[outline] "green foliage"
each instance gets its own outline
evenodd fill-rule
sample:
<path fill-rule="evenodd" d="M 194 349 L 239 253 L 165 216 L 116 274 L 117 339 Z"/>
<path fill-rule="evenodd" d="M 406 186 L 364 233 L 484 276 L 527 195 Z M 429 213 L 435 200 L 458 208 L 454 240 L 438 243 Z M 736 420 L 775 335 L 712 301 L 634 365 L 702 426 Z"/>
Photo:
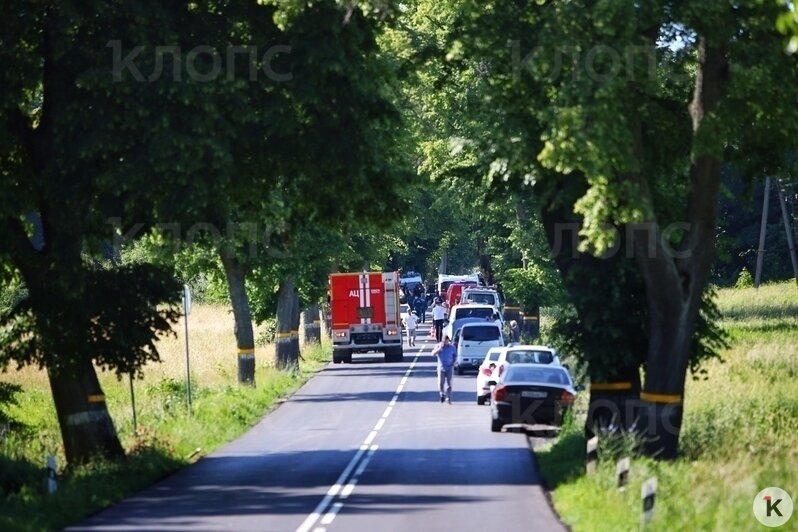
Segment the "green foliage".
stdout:
<path fill-rule="evenodd" d="M 740 289 L 753 287 L 754 281 L 752 276 L 750 272 L 747 268 L 743 268 L 740 273 L 735 283 L 734 288 Z"/>
<path fill-rule="evenodd" d="M 19 364 L 35 364 L 47 367 L 54 371 L 71 371 L 80 360 L 92 360 L 99 366 L 116 370 L 121 375 L 136 371 L 146 360 L 157 360 L 158 355 L 153 342 L 153 335 L 169 334 L 180 314 L 175 305 L 181 293 L 179 285 L 168 271 L 148 264 L 138 264 L 108 270 L 88 271 L 75 280 L 76 284 L 61 291 L 33 291 L 10 311 L 3 314 L 0 318 L 6 325 L 0 335 L 0 343 L 3 347 L 0 364 L 6 367 L 13 359 Z M 170 303 L 167 307 L 156 307 L 163 302 Z"/>
<path fill-rule="evenodd" d="M 268 318 L 263 321 L 261 325 L 261 330 L 256 341 L 256 345 L 260 346 L 264 346 L 274 342 L 275 336 L 276 336 L 277 326 L 276 318 Z"/>
<path fill-rule="evenodd" d="M 506 297 L 521 303 L 527 308 L 553 305 L 562 300 L 563 293 L 556 272 L 552 272 L 550 267 L 548 270 L 533 265 L 527 268 L 512 268 L 504 271 L 501 277 L 501 283 Z"/>
<path fill-rule="evenodd" d="M 18 429 L 22 427 L 20 423 L 14 420 L 8 412 L 8 407 L 19 405 L 16 396 L 23 389 L 18 385 L 0 381 L 0 435 L 11 427 Z"/>
<path fill-rule="evenodd" d="M 28 292 L 27 291 L 21 282 L 17 280 L 12 280 L 9 284 L 0 286 L 0 313 L 7 313 L 28 296 Z"/>

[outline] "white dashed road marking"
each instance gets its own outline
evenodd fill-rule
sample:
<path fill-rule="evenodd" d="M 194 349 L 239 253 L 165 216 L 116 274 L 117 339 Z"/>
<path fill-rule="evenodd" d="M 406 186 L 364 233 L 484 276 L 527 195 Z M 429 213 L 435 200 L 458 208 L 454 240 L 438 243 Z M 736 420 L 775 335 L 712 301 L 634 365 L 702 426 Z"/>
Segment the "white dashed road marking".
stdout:
<path fill-rule="evenodd" d="M 298 532 L 326 532 L 326 527 L 331 524 L 344 505 L 342 501 L 348 498 L 355 488 L 359 480 L 379 446 L 372 444 L 374 440 L 390 415 L 411 373 L 415 367 L 419 357 L 426 348 L 422 347 L 405 373 L 395 393 L 381 417 L 363 442 L 358 451 L 348 464 L 337 480 L 314 510 L 295 531 Z M 324 526 L 314 527 L 318 523 Z"/>

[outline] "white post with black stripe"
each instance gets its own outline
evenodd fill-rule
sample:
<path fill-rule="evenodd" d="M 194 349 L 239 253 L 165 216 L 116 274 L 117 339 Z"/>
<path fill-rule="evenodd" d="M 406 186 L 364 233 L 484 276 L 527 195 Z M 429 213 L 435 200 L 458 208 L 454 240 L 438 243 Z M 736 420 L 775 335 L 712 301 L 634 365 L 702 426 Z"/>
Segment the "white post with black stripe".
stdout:
<path fill-rule="evenodd" d="M 644 482 L 641 488 L 642 507 L 641 524 L 641 529 L 652 519 L 654 514 L 655 500 L 657 488 L 657 477 L 652 477 Z"/>

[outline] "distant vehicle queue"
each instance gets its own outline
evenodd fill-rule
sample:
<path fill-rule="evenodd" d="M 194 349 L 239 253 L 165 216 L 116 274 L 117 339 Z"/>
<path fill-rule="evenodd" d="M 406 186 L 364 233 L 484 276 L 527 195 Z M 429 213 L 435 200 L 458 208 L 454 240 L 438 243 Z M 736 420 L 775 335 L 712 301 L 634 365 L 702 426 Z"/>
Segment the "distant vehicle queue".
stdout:
<path fill-rule="evenodd" d="M 476 402 L 480 405 L 491 403 L 491 430 L 498 431 L 510 424 L 537 424 L 560 425 L 565 414 L 572 406 L 579 387 L 574 384 L 567 367 L 561 365 L 556 351 L 550 346 L 520 344 L 519 328 L 516 322 L 505 323 L 503 311 L 504 303 L 501 292 L 495 287 L 487 287 L 479 274 L 459 275 L 439 275 L 437 283 L 426 285 L 420 275 L 413 271 L 401 276 L 397 271 L 330 274 L 330 305 L 334 363 L 352 363 L 352 353 L 376 351 L 385 353 L 385 362 L 403 361 L 404 338 L 408 347 L 415 347 L 418 324 L 432 320 L 431 332 L 438 343 L 432 353 L 437 358 L 440 401 L 451 403 L 452 374 L 462 375 L 469 370 L 476 371 Z"/>

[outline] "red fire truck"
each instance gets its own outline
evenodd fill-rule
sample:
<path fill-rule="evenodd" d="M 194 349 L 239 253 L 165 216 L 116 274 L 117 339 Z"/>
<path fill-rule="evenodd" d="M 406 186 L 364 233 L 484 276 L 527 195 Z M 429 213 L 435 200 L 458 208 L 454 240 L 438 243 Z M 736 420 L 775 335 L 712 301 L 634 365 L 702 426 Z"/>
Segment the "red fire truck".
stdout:
<path fill-rule="evenodd" d="M 332 335 L 333 341 L 333 361 L 351 363 L 353 353 L 376 351 L 385 353 L 385 362 L 401 362 L 403 358 L 402 338 L 400 318 L 400 299 L 399 276 L 397 272 L 365 272 L 361 273 L 332 273 L 329 279 Z"/>

